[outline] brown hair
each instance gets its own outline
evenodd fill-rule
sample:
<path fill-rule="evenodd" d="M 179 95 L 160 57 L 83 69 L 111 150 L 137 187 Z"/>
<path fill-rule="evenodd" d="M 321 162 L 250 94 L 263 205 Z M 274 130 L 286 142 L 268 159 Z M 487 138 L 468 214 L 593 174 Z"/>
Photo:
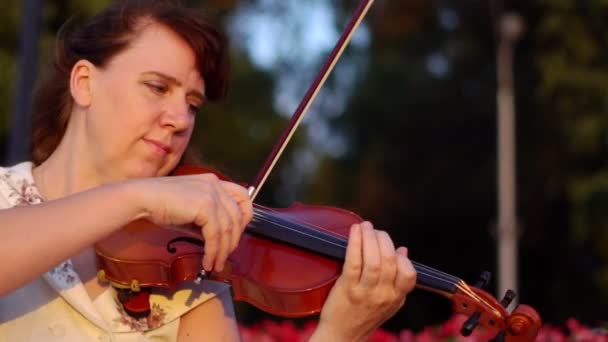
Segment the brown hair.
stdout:
<path fill-rule="evenodd" d="M 194 52 L 201 77 L 205 80 L 207 98 L 212 101 L 221 99 L 225 95 L 228 75 L 227 41 L 224 35 L 193 11 L 185 8 L 178 1 L 162 0 L 124 0 L 115 2 L 83 24 L 76 27 L 73 20 L 67 22 L 58 33 L 54 59 L 48 78 L 39 86 L 33 100 L 32 160 L 36 166 L 46 160 L 56 148 L 64 135 L 72 109 L 72 101 L 69 84 L 71 70 L 77 61 L 84 59 L 102 68 L 115 55 L 125 49 L 137 34 L 141 19 L 148 19 L 166 26 L 187 42 Z M 186 152 L 185 157 L 192 154 Z"/>

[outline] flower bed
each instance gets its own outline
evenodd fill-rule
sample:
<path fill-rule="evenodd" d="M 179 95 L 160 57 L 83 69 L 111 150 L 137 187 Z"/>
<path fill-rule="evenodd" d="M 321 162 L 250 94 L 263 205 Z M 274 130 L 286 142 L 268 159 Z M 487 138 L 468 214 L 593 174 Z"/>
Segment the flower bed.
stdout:
<path fill-rule="evenodd" d="M 398 333 L 394 333 L 379 329 L 373 333 L 369 340 L 371 342 L 429 342 L 444 341 L 457 342 L 464 341 L 468 342 L 487 341 L 487 337 L 477 335 L 462 337 L 459 333 L 460 328 L 465 319 L 461 316 L 455 316 L 441 325 L 424 328 L 420 333 L 405 329 Z M 307 341 L 316 326 L 316 321 L 309 321 L 299 328 L 291 321 L 287 320 L 280 322 L 266 320 L 251 326 L 240 325 L 241 336 L 244 342 L 273 342 L 278 341 L 301 342 Z M 566 323 L 564 328 L 551 325 L 543 325 L 535 341 L 550 342 L 568 342 L 572 341 L 583 342 L 608 342 L 608 330 L 600 328 L 592 328 L 579 323 L 576 319 L 570 318 Z"/>

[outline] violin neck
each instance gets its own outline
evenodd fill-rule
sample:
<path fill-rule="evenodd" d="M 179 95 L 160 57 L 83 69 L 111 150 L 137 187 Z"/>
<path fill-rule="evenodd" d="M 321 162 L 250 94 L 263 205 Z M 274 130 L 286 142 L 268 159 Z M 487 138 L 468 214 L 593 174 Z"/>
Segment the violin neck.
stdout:
<path fill-rule="evenodd" d="M 317 227 L 311 226 L 301 222 L 296 222 L 280 217 L 282 216 L 254 210 L 254 218 L 247 227 L 246 231 L 251 234 L 284 243 L 332 258 L 344 262 L 348 240 L 344 237 L 325 230 L 321 230 Z M 447 296 L 456 293 L 459 284 L 464 282 L 460 279 L 451 275 L 416 262 L 412 261 L 413 266 L 417 272 L 417 278 L 416 282 L 418 287 L 443 294 Z"/>

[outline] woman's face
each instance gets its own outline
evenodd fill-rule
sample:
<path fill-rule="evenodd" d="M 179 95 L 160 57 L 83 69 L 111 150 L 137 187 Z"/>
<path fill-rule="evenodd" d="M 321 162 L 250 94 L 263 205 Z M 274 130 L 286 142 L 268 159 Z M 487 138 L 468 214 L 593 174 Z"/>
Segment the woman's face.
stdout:
<path fill-rule="evenodd" d="M 146 24 L 125 50 L 114 56 L 104 68 L 95 68 L 90 81 L 90 104 L 84 112 L 85 118 L 84 130 L 88 148 L 95 163 L 95 167 L 111 179 L 117 179 L 166 175 L 176 166 L 190 140 L 195 120 L 195 114 L 204 102 L 205 85 L 196 67 L 195 55 L 187 43 L 165 26 L 155 23 Z"/>

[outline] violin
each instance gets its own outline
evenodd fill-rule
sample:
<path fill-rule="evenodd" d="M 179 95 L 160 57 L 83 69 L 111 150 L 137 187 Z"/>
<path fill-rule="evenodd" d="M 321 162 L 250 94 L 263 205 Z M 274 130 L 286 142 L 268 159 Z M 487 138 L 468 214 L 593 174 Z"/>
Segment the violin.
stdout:
<path fill-rule="evenodd" d="M 287 208 L 270 208 L 254 204 L 254 215 L 237 248 L 228 258 L 224 270 L 207 275 L 201 274 L 204 245 L 198 228 L 191 229 L 162 227 L 145 220 L 136 221 L 96 244 L 100 279 L 111 282 L 114 286 L 135 293 L 140 293 L 142 289 L 159 287 L 175 289 L 184 281 L 199 281 L 203 278 L 231 283 L 235 300 L 245 301 L 271 314 L 286 317 L 301 317 L 319 313 L 334 283 L 340 274 L 346 251 L 348 230 L 352 224 L 361 222 L 362 218 L 350 211 L 338 208 L 296 203 Z M 485 331 L 494 336 L 504 334 L 507 341 L 533 341 L 540 326 L 540 318 L 532 307 L 520 304 L 510 315 L 505 309 L 515 295 L 510 292 L 500 303 L 480 287 L 471 287 L 461 279 L 413 261 L 417 274 L 416 287 L 448 297 L 453 303 L 453 311 L 471 317 L 463 326 L 463 334 L 470 334 L 476 326 L 483 327 Z M 175 171 L 176 175 L 212 172 L 200 167 L 182 166 Z"/>
<path fill-rule="evenodd" d="M 206 274 L 202 271 L 202 257 L 204 253 L 204 244 L 198 227 L 184 228 L 161 227 L 146 220 L 136 221 L 96 244 L 99 279 L 113 284 L 129 300 L 147 300 L 147 294 L 142 298 L 135 297 L 146 289 L 162 287 L 175 290 L 182 282 L 207 279 L 231 283 L 235 300 L 245 301 L 264 311 L 281 317 L 302 317 L 319 313 L 334 283 L 340 274 L 345 255 L 348 232 L 352 224 L 364 221 L 352 211 L 333 207 L 295 203 L 287 208 L 269 208 L 254 203 L 254 216 L 241 238 L 238 248 L 228 257 L 223 271 Z M 503 335 L 506 341 L 534 341 L 541 324 L 540 316 L 530 306 L 520 305 L 510 314 L 505 310 L 515 295 L 510 291 L 501 302 L 482 289 L 489 279 L 488 273 L 482 275 L 483 284 L 469 286 L 459 278 L 413 261 L 417 274 L 416 287 L 442 295 L 453 302 L 453 312 L 469 316 L 462 329 L 463 335 L 468 335 L 478 326 L 491 336 Z M 175 171 L 175 175 L 183 175 L 213 172 L 202 167 L 182 166 Z M 214 172 L 220 179 L 228 180 L 223 176 Z M 138 310 L 132 306 L 130 314 Z"/>
<path fill-rule="evenodd" d="M 154 288 L 175 289 L 185 281 L 201 282 L 208 279 L 226 282 L 232 285 L 235 300 L 245 301 L 271 314 L 286 317 L 301 317 L 319 313 L 333 285 L 341 273 L 346 251 L 348 233 L 352 224 L 363 222 L 362 218 L 350 211 L 333 207 L 295 203 L 287 208 L 270 208 L 253 203 L 254 215 L 242 236 L 237 248 L 228 258 L 223 271 L 206 274 L 202 267 L 204 244 L 198 226 L 162 227 L 145 220 L 137 220 L 95 244 L 98 267 L 98 279 L 109 282 L 117 289 L 119 298 L 126 312 L 135 317 L 145 317 L 149 312 L 149 291 Z M 462 335 L 470 335 L 477 326 L 498 340 L 525 342 L 534 340 L 540 328 L 541 318 L 531 306 L 519 305 L 510 313 L 506 310 L 516 294 L 509 290 L 500 302 L 483 289 L 489 281 L 489 273 L 485 272 L 473 287 L 459 278 L 413 261 L 417 274 L 416 287 L 436 293 L 451 300 L 454 312 L 468 317 L 461 330 Z M 357 9 L 319 73 L 263 166 L 248 189 L 253 201 L 287 143 L 357 27 L 374 0 L 361 0 Z M 196 166 L 179 166 L 172 175 L 185 175 L 212 172 L 225 181 L 229 178 L 214 171 Z"/>

